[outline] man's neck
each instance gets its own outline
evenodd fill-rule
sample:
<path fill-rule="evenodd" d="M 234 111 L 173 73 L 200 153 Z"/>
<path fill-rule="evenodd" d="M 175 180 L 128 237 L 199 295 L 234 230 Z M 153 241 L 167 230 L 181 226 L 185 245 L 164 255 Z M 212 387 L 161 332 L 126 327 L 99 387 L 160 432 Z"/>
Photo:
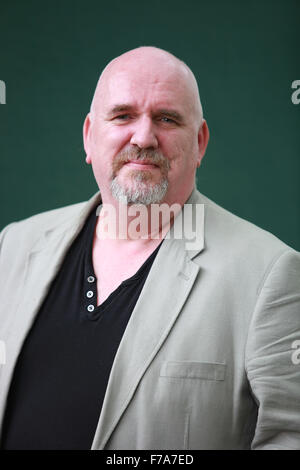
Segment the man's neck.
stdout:
<path fill-rule="evenodd" d="M 155 241 L 162 240 L 173 225 L 174 220 L 184 204 L 188 199 L 192 191 L 190 191 L 188 195 L 181 198 L 181 200 L 173 198 L 172 202 L 168 196 L 160 203 L 147 205 L 138 204 L 126 204 L 115 199 L 109 194 L 102 194 L 102 205 L 99 212 L 96 229 L 96 234 L 99 239 L 104 239 L 114 241 L 114 245 L 125 247 L 127 243 L 133 245 L 144 247 L 155 244 L 156 245 Z"/>

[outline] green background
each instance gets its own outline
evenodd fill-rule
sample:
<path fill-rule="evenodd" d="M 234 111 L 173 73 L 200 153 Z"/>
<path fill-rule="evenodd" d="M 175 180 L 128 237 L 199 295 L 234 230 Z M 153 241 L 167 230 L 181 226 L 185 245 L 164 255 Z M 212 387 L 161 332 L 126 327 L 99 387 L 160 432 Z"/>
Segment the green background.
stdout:
<path fill-rule="evenodd" d="M 88 199 L 97 189 L 90 166 L 86 165 L 82 142 L 82 124 L 89 107 L 98 76 L 108 61 L 129 49 L 142 45 L 154 45 L 168 50 L 187 62 L 198 79 L 204 111 L 211 133 L 211 138 L 206 155 L 198 173 L 198 189 L 222 206 L 268 230 L 296 249 L 300 251 L 300 190 L 299 186 L 300 122 L 300 105 L 293 105 L 291 83 L 300 78 L 299 41 L 300 0 L 268 1 L 174 1 L 73 1 L 0 0 L 0 79 L 5 81 L 7 89 L 7 103 L 0 106 L 1 204 L 0 227 L 39 212 Z"/>

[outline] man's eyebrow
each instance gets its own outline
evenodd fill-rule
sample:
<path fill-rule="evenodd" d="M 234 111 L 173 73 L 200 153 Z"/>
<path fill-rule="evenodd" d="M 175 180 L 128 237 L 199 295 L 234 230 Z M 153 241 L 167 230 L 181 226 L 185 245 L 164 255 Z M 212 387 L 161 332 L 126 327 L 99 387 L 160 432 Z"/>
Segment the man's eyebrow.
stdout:
<path fill-rule="evenodd" d="M 159 109 L 153 114 L 158 115 L 163 115 L 174 119 L 181 123 L 185 120 L 184 119 L 182 115 L 178 112 L 174 110 L 170 109 Z"/>
<path fill-rule="evenodd" d="M 161 115 L 174 119 L 179 123 L 183 123 L 184 119 L 182 115 L 177 111 L 172 109 L 162 108 L 154 111 L 153 114 L 154 116 Z M 136 109 L 133 105 L 127 104 L 117 104 L 112 107 L 107 113 L 108 116 L 111 117 L 118 113 L 123 112 L 131 112 Z"/>
<path fill-rule="evenodd" d="M 107 114 L 110 116 L 112 116 L 120 112 L 128 111 L 132 111 L 134 108 L 134 106 L 127 104 L 118 104 L 114 106 L 110 109 Z"/>

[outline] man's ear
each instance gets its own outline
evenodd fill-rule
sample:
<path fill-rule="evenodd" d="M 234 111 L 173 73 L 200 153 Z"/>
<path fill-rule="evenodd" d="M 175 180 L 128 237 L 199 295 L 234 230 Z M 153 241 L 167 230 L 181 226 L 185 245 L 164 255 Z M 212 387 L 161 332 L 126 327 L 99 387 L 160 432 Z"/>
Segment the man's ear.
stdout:
<path fill-rule="evenodd" d="M 88 114 L 85 119 L 83 127 L 83 137 L 84 147 L 86 155 L 86 162 L 87 164 L 91 164 L 90 149 L 90 145 L 91 135 L 90 137 L 91 129 L 91 125 L 90 114 Z"/>
<path fill-rule="evenodd" d="M 198 137 L 198 150 L 197 167 L 199 167 L 203 158 L 205 154 L 209 139 L 209 131 L 207 123 L 205 119 L 202 119 L 202 124 L 199 130 Z"/>

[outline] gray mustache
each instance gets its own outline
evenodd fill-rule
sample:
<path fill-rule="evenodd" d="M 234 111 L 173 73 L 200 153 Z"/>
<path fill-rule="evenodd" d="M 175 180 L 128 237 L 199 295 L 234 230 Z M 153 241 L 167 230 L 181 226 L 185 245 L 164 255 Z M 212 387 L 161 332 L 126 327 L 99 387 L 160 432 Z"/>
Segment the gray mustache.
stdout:
<path fill-rule="evenodd" d="M 164 173 L 167 173 L 170 167 L 169 161 L 161 152 L 153 150 L 143 149 L 139 151 L 131 150 L 125 150 L 118 154 L 113 163 L 113 174 L 116 175 L 116 174 L 124 164 L 129 162 L 133 160 L 147 161 L 160 167 Z"/>

